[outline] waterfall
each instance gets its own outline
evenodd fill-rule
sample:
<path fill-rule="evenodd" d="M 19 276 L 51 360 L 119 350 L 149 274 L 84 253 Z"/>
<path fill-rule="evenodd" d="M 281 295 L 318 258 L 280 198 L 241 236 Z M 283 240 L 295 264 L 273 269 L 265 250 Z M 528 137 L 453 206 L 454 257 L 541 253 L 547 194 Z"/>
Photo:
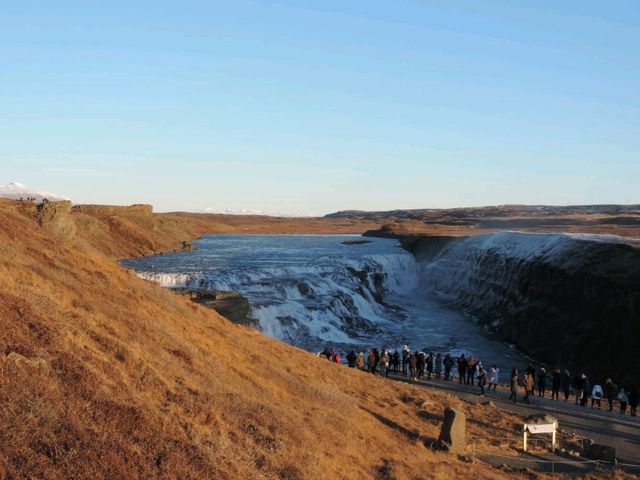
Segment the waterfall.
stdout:
<path fill-rule="evenodd" d="M 640 241 L 612 235 L 548 234 L 503 232 L 464 238 L 449 238 L 425 237 L 410 247 L 416 258 L 423 258 L 420 288 L 424 295 L 433 295 L 450 307 L 469 314 L 504 340 L 515 343 L 523 352 L 556 365 L 573 366 L 603 375 L 624 369 L 636 354 L 633 339 L 640 335 Z M 603 352 L 608 352 L 604 363 Z"/>
<path fill-rule="evenodd" d="M 248 299 L 252 308 L 252 317 L 259 322 L 261 330 L 266 334 L 275 338 L 290 341 L 302 338 L 313 338 L 321 341 L 347 344 L 365 339 L 375 333 L 381 324 L 388 322 L 390 317 L 399 314 L 386 302 L 390 295 L 404 294 L 416 288 L 418 281 L 418 267 L 412 256 L 404 251 L 389 254 L 365 255 L 359 258 L 347 258 L 330 263 L 297 265 L 269 265 L 258 267 L 254 265 L 211 272 L 163 273 L 144 271 L 137 272 L 140 277 L 157 282 L 167 288 L 188 288 L 206 291 L 237 291 Z"/>

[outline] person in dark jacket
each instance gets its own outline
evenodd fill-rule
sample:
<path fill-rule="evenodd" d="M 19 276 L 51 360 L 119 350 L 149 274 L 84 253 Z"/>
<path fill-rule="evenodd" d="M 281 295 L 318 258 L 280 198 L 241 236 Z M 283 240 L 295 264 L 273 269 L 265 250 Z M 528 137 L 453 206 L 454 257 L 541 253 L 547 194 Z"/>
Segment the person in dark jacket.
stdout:
<path fill-rule="evenodd" d="M 467 371 L 466 384 L 469 385 L 469 384 L 474 385 L 474 379 L 477 367 L 477 362 L 474 358 L 473 356 L 470 356 L 467 362 Z"/>
<path fill-rule="evenodd" d="M 417 379 L 416 375 L 417 365 L 417 351 L 416 354 L 410 354 L 408 361 L 409 367 L 409 371 L 411 380 L 415 380 Z"/>
<path fill-rule="evenodd" d="M 431 379 L 431 375 L 433 374 L 434 367 L 433 369 L 434 363 L 433 365 L 434 358 L 433 354 L 429 353 L 426 358 L 426 369 L 428 378 Z"/>
<path fill-rule="evenodd" d="M 586 407 L 588 400 L 589 394 L 591 393 L 590 390 L 590 383 L 588 377 L 583 373 L 581 374 L 582 384 L 582 391 L 580 405 L 584 407 Z"/>
<path fill-rule="evenodd" d="M 421 379 L 424 375 L 425 365 L 425 356 L 424 352 L 419 352 L 417 351 L 413 353 L 416 357 L 417 369 L 417 377 Z"/>
<path fill-rule="evenodd" d="M 617 386 L 613 382 L 611 378 L 607 378 L 604 384 L 603 389 L 604 396 L 607 400 L 609 406 L 608 411 L 613 411 L 613 401 L 617 393 Z"/>
<path fill-rule="evenodd" d="M 453 359 L 450 354 L 447 353 L 443 361 L 444 369 L 444 380 L 448 381 L 452 379 L 451 376 L 451 371 L 454 364 L 455 363 Z"/>
<path fill-rule="evenodd" d="M 393 352 L 392 357 L 392 365 L 393 369 L 396 373 L 400 371 L 400 355 L 398 351 L 397 350 Z"/>
<path fill-rule="evenodd" d="M 347 355 L 348 366 L 351 368 L 355 368 L 356 366 L 356 355 L 357 357 L 355 350 L 351 350 Z"/>
<path fill-rule="evenodd" d="M 466 381 L 465 380 L 466 373 L 467 369 L 467 361 L 463 353 L 457 360 L 459 376 L 459 383 L 461 384 Z"/>
<path fill-rule="evenodd" d="M 442 356 L 439 352 L 435 357 L 434 362 L 435 378 L 437 379 L 441 379 L 442 377 Z"/>
<path fill-rule="evenodd" d="M 564 397 L 565 402 L 567 402 L 570 395 L 571 385 L 571 377 L 570 372 L 566 369 L 565 369 L 562 375 L 561 381 Z"/>
<path fill-rule="evenodd" d="M 575 393 L 575 404 L 577 405 L 579 404 L 583 388 L 583 380 L 581 374 L 577 374 L 572 383 Z"/>
<path fill-rule="evenodd" d="M 547 373 L 545 368 L 541 367 L 538 371 L 538 396 L 540 397 L 544 397 L 545 395 L 546 385 L 546 381 Z"/>
<path fill-rule="evenodd" d="M 561 385 L 561 377 L 562 377 L 560 369 L 557 368 L 553 370 L 552 375 L 552 400 L 559 400 L 559 393 Z"/>

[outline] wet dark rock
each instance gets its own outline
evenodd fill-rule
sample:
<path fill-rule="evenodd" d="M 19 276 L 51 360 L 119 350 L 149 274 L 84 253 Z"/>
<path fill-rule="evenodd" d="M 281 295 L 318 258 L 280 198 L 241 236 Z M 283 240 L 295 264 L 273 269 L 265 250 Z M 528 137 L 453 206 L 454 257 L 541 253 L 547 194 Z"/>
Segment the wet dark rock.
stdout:
<path fill-rule="evenodd" d="M 296 318 L 294 318 L 290 316 L 278 316 L 277 318 L 281 324 L 281 325 L 286 326 L 292 326 L 296 324 L 297 323 L 295 319 Z"/>
<path fill-rule="evenodd" d="M 217 311 L 221 315 L 235 323 L 256 328 L 258 327 L 258 322 L 254 319 L 250 318 L 251 310 L 248 300 L 239 293 L 231 291 L 203 291 L 188 289 L 177 289 L 176 292 L 189 297 L 194 302 Z"/>
<path fill-rule="evenodd" d="M 600 444 L 593 443 L 586 451 L 586 456 L 592 459 L 607 462 L 611 464 L 615 464 L 616 460 L 616 451 L 615 447 Z"/>
<path fill-rule="evenodd" d="M 374 274 L 373 279 L 374 287 L 379 291 L 383 290 L 385 278 L 385 274 L 378 272 Z"/>
<path fill-rule="evenodd" d="M 314 293 L 313 292 L 311 288 L 307 283 L 303 282 L 299 282 L 297 285 L 297 288 L 301 295 L 306 296 L 310 296 Z"/>
<path fill-rule="evenodd" d="M 366 285 L 368 285 L 368 272 L 365 270 L 357 270 L 353 267 L 347 266 L 346 269 L 356 277 L 357 277 L 360 282 Z"/>
<path fill-rule="evenodd" d="M 342 242 L 340 242 L 344 245 L 358 245 L 372 243 L 372 241 L 368 240 L 346 240 Z"/>

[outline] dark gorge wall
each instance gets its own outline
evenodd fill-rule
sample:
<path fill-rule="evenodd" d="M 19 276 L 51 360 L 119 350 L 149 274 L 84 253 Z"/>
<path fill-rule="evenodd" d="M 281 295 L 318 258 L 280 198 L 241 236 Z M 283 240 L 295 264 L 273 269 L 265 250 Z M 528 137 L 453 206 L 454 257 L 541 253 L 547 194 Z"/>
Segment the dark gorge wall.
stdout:
<path fill-rule="evenodd" d="M 516 344 L 518 348 L 553 367 L 568 367 L 573 372 L 583 368 L 593 380 L 601 381 L 609 375 L 619 381 L 640 381 L 640 242 L 616 237 L 555 234 L 526 234 L 509 232 L 467 238 L 425 237 L 405 242 L 405 248 L 409 249 L 424 268 L 424 288 L 453 306 L 474 316 L 504 340 Z"/>

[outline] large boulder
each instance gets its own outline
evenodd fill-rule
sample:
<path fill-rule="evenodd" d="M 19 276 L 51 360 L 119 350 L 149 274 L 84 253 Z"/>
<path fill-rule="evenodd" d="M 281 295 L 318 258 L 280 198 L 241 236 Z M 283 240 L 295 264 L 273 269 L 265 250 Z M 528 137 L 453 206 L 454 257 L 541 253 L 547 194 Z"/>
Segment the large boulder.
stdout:
<path fill-rule="evenodd" d="M 614 464 L 616 463 L 616 451 L 615 447 L 595 443 L 590 445 L 586 452 L 587 457 L 592 458 L 590 459 L 598 460 Z"/>
<path fill-rule="evenodd" d="M 450 407 L 446 407 L 444 413 L 444 419 L 440 435 L 438 440 L 439 444 L 451 452 L 460 454 L 464 453 L 466 446 L 466 417 L 464 413 L 456 409 Z"/>

